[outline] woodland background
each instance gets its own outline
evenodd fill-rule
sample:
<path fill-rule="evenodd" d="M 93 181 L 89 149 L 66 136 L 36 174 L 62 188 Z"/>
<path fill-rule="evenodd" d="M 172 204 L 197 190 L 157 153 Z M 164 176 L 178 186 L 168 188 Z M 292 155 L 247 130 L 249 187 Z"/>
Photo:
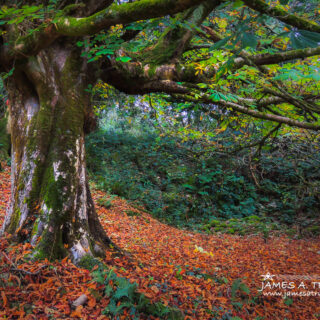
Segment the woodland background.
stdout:
<path fill-rule="evenodd" d="M 320 20 L 319 1 L 266 1 L 272 6 L 312 21 L 304 30 L 291 25 L 245 6 L 251 1 L 225 1 L 200 25 L 180 21 L 177 15 L 132 22 L 126 25 L 112 25 L 108 31 L 71 40 L 73 46 L 84 52 L 80 57 L 97 67 L 104 58 L 114 69 L 114 77 L 87 87 L 93 107 L 89 133 L 85 137 L 86 161 L 92 193 L 99 219 L 112 244 L 104 259 L 84 259 L 80 268 L 72 263 L 69 256 L 57 261 L 27 259 L 34 248 L 29 241 L 12 242 L 9 233 L 0 239 L 0 319 L 208 319 L 213 320 L 266 319 L 320 319 L 319 297 L 290 297 L 264 296 L 260 291 L 262 276 L 270 272 L 276 275 L 320 275 L 320 176 L 319 127 L 320 67 L 319 52 L 320 34 L 306 29 L 317 30 Z M 10 118 L 7 110 L 11 102 L 4 84 L 16 71 L 10 70 L 1 74 L 0 91 L 0 224 L 3 223 L 10 196 L 10 136 L 7 129 Z M 166 75 L 161 68 L 168 60 L 177 66 L 192 66 L 194 83 L 172 81 L 167 79 L 159 81 L 165 90 L 188 90 L 181 95 L 176 92 L 139 94 L 140 86 L 132 87 L 133 77 L 126 83 L 117 80 L 133 66 L 137 67 L 140 56 L 145 64 L 153 62 L 161 67 L 140 77 L 146 91 L 159 91 L 154 77 Z M 47 21 L 42 18 L 50 15 L 59 1 L 48 1 L 48 7 L 2 7 L 0 26 L 6 23 L 19 26 L 26 21 Z M 193 36 L 178 61 L 174 51 L 160 55 L 156 47 L 164 44 L 160 40 L 172 42 L 171 30 L 191 31 Z M 265 63 L 260 54 L 280 59 L 277 64 Z M 82 15 L 81 7 L 75 6 L 65 11 Z M 250 52 L 257 66 L 245 60 Z M 289 51 L 296 59 L 280 58 Z M 284 116 L 280 122 L 270 121 L 270 117 Z M 84 297 L 84 303 L 74 304 L 78 297 Z M 220 32 L 210 34 L 211 26 Z M 248 110 L 259 116 L 250 118 Z M 69 243 L 63 243 L 67 253 Z M 210 76 L 213 65 L 216 73 Z"/>

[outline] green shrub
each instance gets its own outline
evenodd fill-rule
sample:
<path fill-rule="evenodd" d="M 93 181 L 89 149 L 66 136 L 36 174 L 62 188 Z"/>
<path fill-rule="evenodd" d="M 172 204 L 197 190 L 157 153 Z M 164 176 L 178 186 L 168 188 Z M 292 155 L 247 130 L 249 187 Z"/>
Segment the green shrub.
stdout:
<path fill-rule="evenodd" d="M 224 219 L 238 219 L 249 217 L 248 222 L 253 225 L 259 225 L 261 217 L 273 217 L 275 221 L 287 224 L 299 222 L 296 218 L 303 211 L 303 223 L 311 222 L 303 227 L 310 227 L 320 208 L 320 153 L 310 147 L 309 142 L 291 137 L 280 137 L 271 149 L 261 151 L 260 157 L 254 159 L 255 172 L 258 182 L 254 180 L 248 166 L 250 151 L 245 149 L 234 155 L 206 152 L 206 145 L 193 140 L 183 140 L 179 138 L 166 136 L 160 137 L 158 132 L 149 126 L 136 125 L 127 127 L 114 124 L 100 129 L 87 137 L 88 168 L 92 178 L 97 183 L 98 187 L 143 206 L 156 217 L 174 225 L 197 228 L 215 218 Z"/>
<path fill-rule="evenodd" d="M 97 203 L 101 206 L 106 207 L 104 208 L 108 209 L 112 207 L 112 203 L 113 197 L 108 198 L 106 197 L 101 197 L 103 198 L 99 198 L 97 201 Z"/>
<path fill-rule="evenodd" d="M 122 314 L 124 308 L 130 309 L 130 314 L 138 318 L 140 314 L 149 315 L 163 319 L 174 320 L 181 320 L 184 318 L 182 313 L 180 310 L 164 306 L 162 303 L 152 303 L 142 294 L 137 291 L 137 284 L 131 282 L 125 278 L 117 276 L 112 269 L 108 271 L 104 266 L 100 266 L 97 270 L 92 272 L 94 281 L 104 286 L 103 287 L 103 294 L 111 300 L 108 305 L 102 313 L 106 315 L 111 316 L 114 318 Z"/>

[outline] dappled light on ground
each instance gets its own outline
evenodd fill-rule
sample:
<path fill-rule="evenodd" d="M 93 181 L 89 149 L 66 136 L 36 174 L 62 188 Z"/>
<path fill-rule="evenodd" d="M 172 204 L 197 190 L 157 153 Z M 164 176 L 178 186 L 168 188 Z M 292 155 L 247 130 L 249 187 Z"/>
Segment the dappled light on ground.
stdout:
<path fill-rule="evenodd" d="M 176 307 L 183 311 L 187 319 L 220 319 L 224 314 L 224 319 L 232 319 L 237 316 L 241 319 L 317 319 L 320 314 L 319 297 L 308 296 L 287 298 L 264 296 L 258 291 L 262 285 L 262 275 L 269 273 L 275 276 L 274 281 L 278 282 L 277 276 L 296 276 L 294 282 L 299 285 L 303 276 L 308 280 L 303 280 L 307 290 L 320 293 L 320 288 L 312 289 L 311 277 L 320 283 L 320 239 L 294 240 L 284 237 L 272 237 L 265 239 L 259 235 L 242 237 L 230 235 L 210 235 L 194 233 L 186 230 L 180 230 L 157 221 L 144 211 L 122 199 L 115 198 L 109 203 L 108 208 L 97 206 L 101 221 L 109 236 L 126 254 L 118 257 L 108 251 L 105 261 L 117 274 L 137 283 L 140 291 L 153 301 L 160 301 L 165 305 Z M 109 303 L 108 298 L 102 297 L 99 284 L 95 283 L 87 270 L 77 269 L 67 258 L 60 262 L 52 263 L 45 261 L 33 263 L 23 261 L 23 256 L 32 249 L 28 243 L 17 246 L 10 245 L 4 237 L 0 242 L 0 289 L 1 293 L 0 306 L 0 319 L 108 319 L 102 312 Z M 8 169 L 0 174 L 0 224 L 2 224 L 10 194 L 10 177 Z M 70 303 L 83 294 L 88 296 L 88 303 L 73 310 Z M 93 194 L 96 201 L 106 196 L 103 192 L 95 190 Z M 120 319 L 130 319 L 129 311 L 125 310 Z M 301 288 L 289 289 L 298 293 Z"/>

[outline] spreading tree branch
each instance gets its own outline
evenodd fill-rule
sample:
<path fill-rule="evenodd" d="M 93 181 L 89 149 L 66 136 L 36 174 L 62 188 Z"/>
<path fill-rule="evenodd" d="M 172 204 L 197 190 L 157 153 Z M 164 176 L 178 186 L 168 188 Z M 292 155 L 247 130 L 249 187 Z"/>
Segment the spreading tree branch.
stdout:
<path fill-rule="evenodd" d="M 2 45 L 0 49 L 0 61 L 4 64 L 14 59 L 25 58 L 29 56 L 35 55 L 43 49 L 49 46 L 55 40 L 60 36 L 56 31 L 54 25 L 50 25 L 42 24 L 41 26 L 33 30 L 28 35 L 20 37 L 16 40 L 14 44 L 10 45 Z"/>
<path fill-rule="evenodd" d="M 279 6 L 275 6 L 273 7 L 269 5 L 263 0 L 243 0 L 244 3 L 249 7 L 261 13 L 268 15 L 277 19 L 287 24 L 302 30 L 307 30 L 312 32 L 316 32 L 320 33 L 320 25 L 313 22 L 289 13 L 283 9 Z"/>
<path fill-rule="evenodd" d="M 279 63 L 297 59 L 303 59 L 309 57 L 320 55 L 320 46 L 315 48 L 309 48 L 293 50 L 282 52 L 271 54 L 261 54 L 246 56 L 256 65 L 266 65 L 277 64 Z M 240 57 L 235 59 L 234 68 L 238 69 L 247 64 L 247 60 L 242 57 Z"/>
<path fill-rule="evenodd" d="M 63 36 L 76 37 L 91 35 L 95 34 L 116 24 L 126 24 L 141 20 L 155 18 L 178 13 L 201 4 L 205 0 L 140 0 L 135 2 L 120 4 L 122 5 L 113 4 L 109 7 L 110 1 L 105 2 L 106 7 L 94 14 L 87 17 L 80 18 L 69 16 L 63 16 L 57 19 L 53 19 L 51 23 L 46 22 L 30 32 L 25 36 L 18 38 L 17 41 L 9 46 L 2 46 L 0 54 L 1 61 L 7 62 L 15 58 L 22 58 L 34 55 L 41 50 L 47 47 L 59 37 Z"/>
<path fill-rule="evenodd" d="M 116 24 L 126 24 L 141 20 L 155 18 L 178 13 L 200 4 L 205 1 L 203 0 L 140 0 L 135 2 L 122 4 L 120 5 L 114 4 L 105 9 L 100 11 L 95 14 L 85 18 L 61 17 L 55 24 L 56 30 L 60 35 L 69 36 L 82 36 L 95 34 L 104 29 L 107 29 Z"/>
<path fill-rule="evenodd" d="M 305 129 L 319 131 L 320 129 L 320 123 L 312 123 L 295 120 L 290 118 L 278 115 L 266 113 L 252 109 L 242 105 L 229 101 L 222 100 L 214 102 L 205 95 L 197 99 L 196 99 L 191 95 L 175 95 L 175 97 L 184 100 L 198 103 L 202 102 L 213 105 L 213 104 L 232 109 L 235 111 L 257 118 L 285 124 L 289 126 L 297 127 Z"/>
<path fill-rule="evenodd" d="M 176 58 L 179 58 L 187 49 L 192 38 L 197 31 L 191 29 L 194 27 L 200 27 L 203 22 L 212 11 L 216 7 L 220 4 L 221 0 L 207 0 L 196 7 L 191 8 L 177 15 L 177 22 L 174 27 L 170 26 L 166 29 L 155 45 L 151 48 L 147 48 L 143 54 L 143 60 L 152 64 L 160 64 L 167 63 Z M 185 25 L 189 25 L 189 28 L 186 28 Z"/>

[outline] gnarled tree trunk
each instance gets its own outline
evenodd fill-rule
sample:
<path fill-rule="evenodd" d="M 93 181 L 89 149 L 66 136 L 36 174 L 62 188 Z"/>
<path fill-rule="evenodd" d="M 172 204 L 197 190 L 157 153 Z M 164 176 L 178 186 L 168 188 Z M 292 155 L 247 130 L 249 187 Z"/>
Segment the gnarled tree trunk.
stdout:
<path fill-rule="evenodd" d="M 84 127 L 90 113 L 90 96 L 86 89 L 88 85 L 86 64 L 82 60 L 78 51 L 61 43 L 57 43 L 46 50 L 42 50 L 36 57 L 29 58 L 24 64 L 16 67 L 13 77 L 7 84 L 11 104 L 10 106 L 12 145 L 12 188 L 11 203 L 2 230 L 12 234 L 20 239 L 28 239 L 35 246 L 34 257 L 60 258 L 70 252 L 76 263 L 86 254 L 102 255 L 109 240 L 99 222 L 90 193 L 86 171 L 84 141 Z"/>

